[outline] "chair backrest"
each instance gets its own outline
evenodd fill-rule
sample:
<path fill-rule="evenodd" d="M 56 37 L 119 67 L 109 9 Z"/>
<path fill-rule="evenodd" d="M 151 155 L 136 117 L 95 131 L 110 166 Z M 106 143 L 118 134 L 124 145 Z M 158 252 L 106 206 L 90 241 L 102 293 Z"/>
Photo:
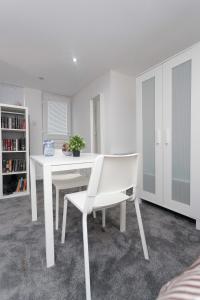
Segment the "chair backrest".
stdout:
<path fill-rule="evenodd" d="M 122 192 L 132 187 L 136 187 L 137 183 L 138 162 L 139 154 L 135 153 L 136 154 L 120 155 L 100 155 L 96 160 L 94 168 L 93 168 L 88 187 L 88 198 L 86 202 L 86 207 L 84 208 L 88 211 L 91 211 L 94 203 L 95 197 L 101 194 L 105 194 Z"/>

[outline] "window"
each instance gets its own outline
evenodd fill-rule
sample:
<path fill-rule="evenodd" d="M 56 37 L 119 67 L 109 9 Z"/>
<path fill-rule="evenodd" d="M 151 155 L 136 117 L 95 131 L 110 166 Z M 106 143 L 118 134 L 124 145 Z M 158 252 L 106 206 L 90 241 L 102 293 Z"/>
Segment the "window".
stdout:
<path fill-rule="evenodd" d="M 56 144 L 56 148 L 61 148 L 63 143 L 68 139 L 71 134 L 71 102 L 69 98 L 64 96 L 57 95 L 49 93 L 43 93 L 43 140 L 46 139 L 52 139 L 54 140 Z"/>
<path fill-rule="evenodd" d="M 48 116 L 47 133 L 51 135 L 68 135 L 68 120 L 67 105 L 68 107 L 67 103 L 59 102 L 48 101 Z"/>

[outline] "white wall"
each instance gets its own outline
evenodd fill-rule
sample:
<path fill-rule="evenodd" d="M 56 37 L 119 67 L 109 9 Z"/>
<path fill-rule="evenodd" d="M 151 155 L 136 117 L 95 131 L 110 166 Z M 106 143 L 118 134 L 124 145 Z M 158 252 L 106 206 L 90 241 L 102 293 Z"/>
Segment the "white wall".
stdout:
<path fill-rule="evenodd" d="M 42 154 L 43 150 L 43 145 L 42 124 L 42 92 L 39 90 L 27 88 L 24 88 L 24 97 L 25 101 L 24 105 L 28 107 L 29 115 L 29 121 L 30 143 L 30 155 L 38 155 Z M 37 166 L 36 175 L 38 179 L 43 177 L 42 176 L 42 171 L 41 167 Z"/>
<path fill-rule="evenodd" d="M 136 151 L 136 93 L 135 78 L 113 71 L 111 71 L 111 83 L 110 102 L 109 106 L 110 124 L 109 140 L 110 144 L 110 153 L 130 153 Z"/>
<path fill-rule="evenodd" d="M 106 108 L 109 101 L 110 95 L 110 71 L 104 75 L 104 76 L 100 77 L 94 81 L 85 88 L 83 89 L 73 97 L 72 104 L 72 130 L 73 134 L 79 134 L 85 138 L 86 142 L 86 149 L 83 150 L 86 152 L 90 152 L 91 147 L 90 128 L 90 100 L 99 94 L 103 94 L 103 114 L 104 128 L 106 128 L 104 133 L 105 145 L 104 153 L 109 151 L 108 146 L 108 133 L 109 129 L 106 125 L 108 121 L 109 114 Z"/>
<path fill-rule="evenodd" d="M 90 84 L 73 97 L 72 106 L 72 125 L 73 134 L 77 133 L 81 135 L 86 139 L 87 147 L 84 151 L 90 151 L 90 99 L 99 94 L 103 94 L 103 122 L 104 134 L 103 132 L 105 148 L 104 149 L 104 153 L 125 153 L 134 152 L 136 148 L 135 131 L 136 133 L 136 114 L 135 105 L 136 101 L 135 84 L 135 78 L 124 75 L 114 71 L 110 71 L 103 76 L 97 79 Z"/>
<path fill-rule="evenodd" d="M 31 155 L 36 154 L 41 154 L 42 152 L 42 91 L 38 90 L 26 88 L 24 89 L 25 101 L 25 106 L 27 106 L 29 111 L 29 116 L 30 136 L 30 153 Z"/>
<path fill-rule="evenodd" d="M 24 103 L 24 94 L 23 87 L 16 86 L 3 83 L 0 83 L 0 103 L 15 105 L 23 105 Z"/>

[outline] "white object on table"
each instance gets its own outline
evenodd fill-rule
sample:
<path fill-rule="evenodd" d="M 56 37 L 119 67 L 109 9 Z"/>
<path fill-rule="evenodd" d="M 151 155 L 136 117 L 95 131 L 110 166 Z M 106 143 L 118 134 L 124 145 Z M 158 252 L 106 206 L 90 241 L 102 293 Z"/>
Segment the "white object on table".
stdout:
<path fill-rule="evenodd" d="M 43 174 L 44 196 L 44 203 L 45 225 L 45 233 L 46 253 L 46 257 L 47 267 L 51 267 L 55 264 L 54 247 L 54 240 L 53 217 L 52 189 L 52 172 L 66 171 L 78 169 L 83 169 L 92 168 L 96 159 L 98 155 L 91 153 L 84 153 L 79 157 L 65 156 L 61 153 L 56 153 L 56 155 L 51 157 L 46 157 L 43 155 L 35 155 L 30 157 L 30 166 L 31 188 L 31 199 L 32 217 L 32 221 L 37 221 L 37 207 L 36 184 L 35 167 L 38 163 L 43 169 Z"/>

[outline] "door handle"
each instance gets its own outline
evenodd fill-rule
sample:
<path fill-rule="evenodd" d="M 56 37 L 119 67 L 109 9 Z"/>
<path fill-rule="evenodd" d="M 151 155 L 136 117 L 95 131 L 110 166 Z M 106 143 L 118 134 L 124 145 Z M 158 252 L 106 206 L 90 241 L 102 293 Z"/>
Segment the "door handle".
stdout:
<path fill-rule="evenodd" d="M 155 136 L 155 142 L 158 146 L 161 142 L 161 130 L 160 129 L 156 129 Z"/>

